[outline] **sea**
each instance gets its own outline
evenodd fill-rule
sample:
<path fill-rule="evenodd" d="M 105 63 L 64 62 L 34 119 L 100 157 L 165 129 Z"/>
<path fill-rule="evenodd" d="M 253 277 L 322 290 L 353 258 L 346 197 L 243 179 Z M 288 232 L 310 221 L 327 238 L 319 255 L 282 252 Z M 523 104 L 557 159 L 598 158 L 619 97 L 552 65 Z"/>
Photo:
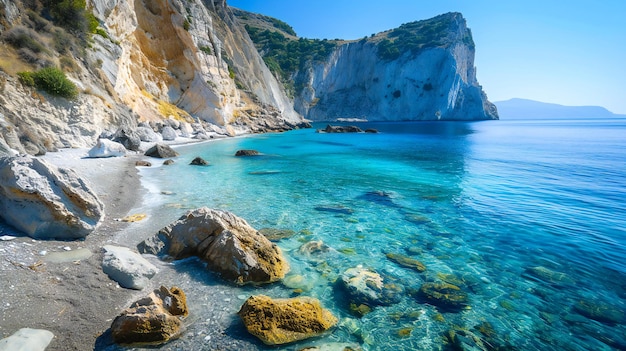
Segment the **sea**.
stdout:
<path fill-rule="evenodd" d="M 192 209 L 204 206 L 233 212 L 258 230 L 277 229 L 289 236 L 276 241 L 292 267 L 281 283 L 239 286 L 221 279 L 196 258 L 164 263 L 156 279 L 162 285 L 177 285 L 185 291 L 191 312 L 182 337 L 159 348 L 163 350 L 300 350 L 315 346 L 320 350 L 596 350 L 626 350 L 626 119 L 582 120 L 511 120 L 468 122 L 422 122 L 354 123 L 363 129 L 374 128 L 378 133 L 316 133 L 316 128 L 241 137 L 176 147 L 180 155 L 173 165 L 141 168 L 140 174 L 147 193 L 143 202 L 133 212 L 149 214 L 145 221 L 130 224 L 125 234 L 138 242 Z M 246 331 L 236 312 L 249 296 L 262 294 L 275 298 L 307 296 L 316 298 L 339 319 L 337 325 L 322 336 L 283 346 L 267 346 Z M 390 301 L 362 305 L 341 283 L 344 272 L 355 267 L 378 273 L 395 294 Z M 259 150 L 260 156 L 234 157 L 239 149 Z M 189 161 L 198 156 L 210 162 L 209 166 L 191 166 Z M 426 270 L 405 263 L 419 261 Z M 319 250 L 307 250 L 313 241 Z"/>

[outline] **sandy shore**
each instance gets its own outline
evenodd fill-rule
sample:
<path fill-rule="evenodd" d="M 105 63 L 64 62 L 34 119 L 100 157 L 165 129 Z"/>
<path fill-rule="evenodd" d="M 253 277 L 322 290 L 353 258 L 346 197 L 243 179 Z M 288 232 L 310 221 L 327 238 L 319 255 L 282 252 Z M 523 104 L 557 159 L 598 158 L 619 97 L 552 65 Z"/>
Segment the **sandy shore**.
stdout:
<path fill-rule="evenodd" d="M 113 319 L 134 300 L 148 293 L 144 291 L 136 291 L 121 288 L 101 271 L 102 246 L 115 242 L 116 234 L 122 231 L 128 224 L 120 221 L 141 199 L 142 189 L 135 162 L 143 156 L 133 155 L 119 158 L 99 159 L 84 159 L 87 149 L 67 149 L 47 154 L 44 158 L 57 166 L 72 168 L 89 183 L 105 205 L 105 218 L 97 230 L 83 240 L 75 241 L 45 241 L 22 237 L 0 243 L 0 338 L 8 337 L 22 327 L 47 329 L 56 335 L 46 350 L 93 350 L 98 337 L 108 329 Z"/>

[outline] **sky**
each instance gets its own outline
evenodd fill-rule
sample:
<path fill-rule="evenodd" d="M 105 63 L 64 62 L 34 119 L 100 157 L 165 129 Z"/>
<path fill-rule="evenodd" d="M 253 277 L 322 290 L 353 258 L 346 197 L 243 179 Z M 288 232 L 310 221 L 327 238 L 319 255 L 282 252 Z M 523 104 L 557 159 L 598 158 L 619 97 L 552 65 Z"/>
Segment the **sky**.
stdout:
<path fill-rule="evenodd" d="M 291 25 L 300 37 L 322 39 L 358 39 L 417 20 L 427 19 L 446 12 L 462 12 L 472 33 L 476 47 L 475 62 L 478 80 L 491 102 L 519 98 L 575 106 L 591 105 L 604 107 L 615 113 L 626 114 L 626 0 L 387 0 L 226 0 L 231 6 L 277 18 Z"/>

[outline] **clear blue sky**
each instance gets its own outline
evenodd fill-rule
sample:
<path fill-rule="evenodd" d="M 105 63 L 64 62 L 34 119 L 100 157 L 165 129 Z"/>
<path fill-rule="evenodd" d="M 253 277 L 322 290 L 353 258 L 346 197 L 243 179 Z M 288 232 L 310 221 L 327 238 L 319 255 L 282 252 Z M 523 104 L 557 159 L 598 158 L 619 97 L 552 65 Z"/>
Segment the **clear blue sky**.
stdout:
<path fill-rule="evenodd" d="M 471 28 L 476 46 L 477 77 L 492 102 L 517 97 L 567 105 L 596 105 L 605 107 L 615 113 L 626 114 L 626 0 L 455 0 L 357 0 L 227 0 L 229 5 L 281 19 L 291 25 L 301 38 L 356 39 L 399 26 L 404 23 L 428 18 L 451 11 L 461 12 Z"/>

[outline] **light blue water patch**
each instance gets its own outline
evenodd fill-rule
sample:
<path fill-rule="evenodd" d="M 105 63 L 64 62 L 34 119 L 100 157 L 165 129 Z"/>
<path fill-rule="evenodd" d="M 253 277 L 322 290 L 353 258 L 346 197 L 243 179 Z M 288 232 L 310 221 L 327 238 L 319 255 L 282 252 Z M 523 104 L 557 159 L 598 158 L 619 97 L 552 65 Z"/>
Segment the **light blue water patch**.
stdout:
<path fill-rule="evenodd" d="M 193 260 L 178 264 L 172 279 L 185 289 L 194 315 L 187 334 L 164 349 L 202 349 L 212 340 L 223 349 L 300 349 L 309 345 L 330 342 L 353 342 L 368 350 L 440 350 L 466 348 L 536 350 L 609 350 L 626 348 L 625 310 L 626 284 L 626 120 L 603 121 L 498 121 L 474 123 L 375 123 L 362 126 L 379 129 L 380 134 L 319 134 L 309 129 L 184 146 L 174 165 L 141 170 L 142 178 L 155 188 L 142 208 L 151 214 L 151 227 L 165 226 L 190 209 L 205 206 L 232 211 L 256 228 L 291 229 L 297 234 L 278 242 L 293 267 L 284 283 L 255 288 L 230 286 L 204 270 L 203 264 Z M 280 348 L 268 348 L 246 333 L 235 315 L 244 298 L 252 294 L 286 297 L 301 295 L 316 297 L 341 320 L 337 327 L 323 337 Z M 336 286 L 340 276 L 346 269 L 360 265 L 376 270 L 404 291 L 398 302 L 387 306 L 370 306 L 373 311 L 363 316 L 355 314 L 345 293 Z M 451 284 L 467 295 L 467 302 L 452 307 L 428 298 L 424 291 L 426 283 Z M 427 268 L 423 273 L 391 261 L 387 254 L 397 254 L 421 261 Z M 312 241 L 322 241 L 330 250 L 312 254 L 301 253 L 301 246 Z M 261 156 L 234 157 L 238 149 L 260 150 Z M 198 155 L 211 163 L 206 168 L 188 165 Z M 156 233 L 152 228 L 137 237 Z M 210 293 L 221 296 L 211 303 Z"/>

